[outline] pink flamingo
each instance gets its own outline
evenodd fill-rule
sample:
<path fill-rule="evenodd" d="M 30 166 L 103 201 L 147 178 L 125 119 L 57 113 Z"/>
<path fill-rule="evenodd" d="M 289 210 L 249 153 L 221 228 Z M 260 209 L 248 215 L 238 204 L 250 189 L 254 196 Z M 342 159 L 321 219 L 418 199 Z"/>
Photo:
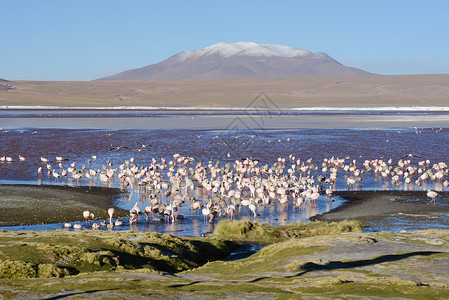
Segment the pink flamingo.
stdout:
<path fill-rule="evenodd" d="M 435 204 L 435 199 L 438 195 L 438 193 L 436 193 L 436 192 L 429 189 L 427 191 L 427 197 L 430 197 L 431 199 L 427 204 L 427 205 L 433 201 L 434 203 L 434 207 L 436 203 Z"/>
<path fill-rule="evenodd" d="M 209 208 L 207 207 L 206 207 L 202 209 L 202 213 L 204 217 L 204 221 L 206 221 L 207 217 L 209 217 L 211 212 Z"/>
<path fill-rule="evenodd" d="M 149 216 L 152 212 L 152 208 L 150 206 L 146 206 L 144 209 L 144 212 L 146 216 L 146 222 L 149 222 Z"/>
<path fill-rule="evenodd" d="M 236 207 L 232 204 L 228 206 L 226 210 L 227 215 L 229 215 L 231 219 L 234 219 L 235 208 Z"/>
<path fill-rule="evenodd" d="M 194 210 L 195 215 L 196 215 L 196 211 L 202 208 L 204 206 L 199 202 L 197 201 L 193 203 L 192 207 Z"/>
<path fill-rule="evenodd" d="M 92 218 L 93 220 L 94 215 L 95 214 L 91 213 L 90 212 L 86 210 L 86 211 L 83 212 L 83 216 L 86 220 L 86 224 L 87 223 L 89 222 L 89 218 Z"/>
<path fill-rule="evenodd" d="M 348 178 L 347 181 L 348 187 L 348 191 L 350 188 L 352 184 L 353 187 L 353 189 L 356 182 L 357 181 L 353 178 Z"/>

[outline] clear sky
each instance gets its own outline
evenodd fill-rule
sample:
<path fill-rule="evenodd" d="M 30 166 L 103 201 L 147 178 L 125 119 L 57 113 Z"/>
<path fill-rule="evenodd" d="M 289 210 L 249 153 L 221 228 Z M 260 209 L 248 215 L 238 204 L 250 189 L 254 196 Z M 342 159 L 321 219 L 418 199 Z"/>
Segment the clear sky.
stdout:
<path fill-rule="evenodd" d="M 449 0 L 363 0 L 279 1 L 248 0 L 206 1 L 82 0 L 0 0 L 0 78 L 15 80 L 90 80 L 114 74 L 118 72 L 159 62 L 181 51 L 200 49 L 219 42 L 230 42 L 248 41 L 265 44 L 280 44 L 317 52 L 325 52 L 343 64 L 379 74 L 420 74 L 449 73 Z"/>

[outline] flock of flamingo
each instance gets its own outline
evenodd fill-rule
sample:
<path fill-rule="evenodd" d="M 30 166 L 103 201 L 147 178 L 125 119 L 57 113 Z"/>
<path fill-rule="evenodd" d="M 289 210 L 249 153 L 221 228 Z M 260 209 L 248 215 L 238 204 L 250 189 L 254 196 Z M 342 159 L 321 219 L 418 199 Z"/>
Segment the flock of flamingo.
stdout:
<path fill-rule="evenodd" d="M 56 180 L 66 179 L 78 182 L 85 180 L 87 184 L 100 184 L 110 186 L 119 180 L 121 188 L 132 192 L 138 192 L 149 205 L 141 209 L 138 202 L 130 209 L 129 224 L 140 222 L 141 216 L 146 215 L 146 223 L 152 220 L 172 222 L 184 217 L 178 212 L 181 205 L 190 205 L 191 209 L 203 215 L 205 221 L 211 221 L 225 217 L 234 218 L 236 214 L 250 213 L 255 219 L 261 207 L 265 209 L 275 204 L 286 205 L 290 204 L 300 208 L 309 205 L 314 205 L 316 200 L 322 195 L 329 199 L 337 188 L 337 181 L 348 189 L 359 190 L 364 176 L 373 175 L 376 180 L 382 182 L 384 189 L 397 189 L 401 187 L 408 190 L 420 189 L 426 190 L 431 202 L 436 205 L 437 191 L 445 191 L 449 185 L 447 163 L 441 162 L 432 164 L 429 160 L 420 160 L 419 156 L 409 154 L 397 161 L 379 159 L 358 161 L 349 157 L 341 158 L 330 157 L 315 163 L 312 158 L 305 160 L 297 158 L 292 154 L 284 158 L 280 157 L 270 164 L 264 164 L 256 159 L 247 158 L 231 162 L 229 158 L 223 165 L 218 161 L 201 162 L 191 157 L 174 154 L 170 160 L 163 158 L 158 159 L 152 158 L 149 165 L 137 165 L 133 157 L 116 167 L 108 160 L 100 169 L 89 168 L 91 162 L 98 157 L 93 156 L 79 169 L 74 161 L 70 163 L 62 157 L 57 157 L 53 160 L 40 157 L 41 166 L 37 169 L 39 176 L 47 176 Z M 114 208 L 109 208 L 108 213 L 110 217 L 109 222 L 94 223 L 91 228 L 122 226 L 123 220 L 113 222 Z M 12 163 L 14 159 L 8 156 L 1 156 L 0 162 Z M 88 211 L 84 211 L 83 216 L 87 222 L 95 216 Z M 66 228 L 72 227 L 72 223 L 65 223 Z M 18 160 L 26 160 L 21 155 Z M 426 189 L 431 185 L 434 190 Z M 51 164 L 56 161 L 56 166 Z"/>

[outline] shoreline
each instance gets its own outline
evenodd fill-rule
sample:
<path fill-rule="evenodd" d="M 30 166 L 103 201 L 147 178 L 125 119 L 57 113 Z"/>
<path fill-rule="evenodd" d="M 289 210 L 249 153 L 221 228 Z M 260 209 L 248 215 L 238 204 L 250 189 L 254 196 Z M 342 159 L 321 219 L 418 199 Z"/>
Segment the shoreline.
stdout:
<path fill-rule="evenodd" d="M 117 215 L 127 215 L 127 212 L 115 206 L 114 201 L 120 196 L 121 190 L 117 189 L 98 187 L 73 187 L 50 185 L 0 184 L 0 213 L 2 217 L 0 222 L 0 226 L 18 226 L 79 221 L 85 221 L 82 214 L 85 209 L 95 214 L 95 219 L 108 219 L 107 210 L 110 207 L 114 207 Z"/>
<path fill-rule="evenodd" d="M 338 191 L 333 194 L 344 198 L 347 202 L 343 205 L 327 213 L 314 216 L 309 220 L 314 221 L 336 222 L 346 219 L 355 219 L 361 221 L 364 226 L 371 224 L 377 224 L 381 226 L 395 226 L 395 224 L 390 224 L 385 220 L 391 217 L 400 218 L 406 220 L 420 220 L 425 222 L 426 219 L 433 219 L 442 216 L 449 216 L 449 200 L 446 193 L 440 192 L 435 205 L 426 205 L 430 200 L 427 196 L 425 191 Z"/>
<path fill-rule="evenodd" d="M 449 106 L 361 106 L 351 107 L 341 106 L 335 107 L 329 106 L 281 108 L 275 106 L 271 107 L 268 106 L 264 107 L 237 107 L 215 106 L 206 107 L 196 106 L 111 106 L 53 106 L 49 105 L 37 106 L 5 105 L 0 105 L 0 110 L 64 110 L 99 111 L 103 110 L 108 111 L 115 111 L 120 110 L 129 111 L 139 110 L 150 111 L 234 111 L 242 111 L 265 112 L 275 111 L 298 112 L 302 111 L 309 112 L 319 112 L 324 111 L 328 112 L 337 111 L 362 112 L 368 111 L 385 112 L 449 112 Z"/>
<path fill-rule="evenodd" d="M 115 208 L 117 216 L 127 216 L 128 212 L 115 206 L 114 202 L 121 194 L 120 189 L 114 188 L 92 187 L 72 187 L 48 185 L 0 184 L 0 212 L 2 216 L 0 227 L 16 226 L 83 221 L 82 212 L 87 209 L 95 214 L 95 219 L 108 219 L 107 210 L 110 206 Z M 361 221 L 365 225 L 374 219 L 382 223 L 383 219 L 393 216 L 423 216 L 433 217 L 441 215 L 449 215 L 449 200 L 446 194 L 440 193 L 436 206 L 425 204 L 429 201 L 425 191 L 335 191 L 334 195 L 345 199 L 347 203 L 329 212 L 311 217 L 309 221 L 318 221 L 335 222 L 347 219 L 355 219 Z"/>

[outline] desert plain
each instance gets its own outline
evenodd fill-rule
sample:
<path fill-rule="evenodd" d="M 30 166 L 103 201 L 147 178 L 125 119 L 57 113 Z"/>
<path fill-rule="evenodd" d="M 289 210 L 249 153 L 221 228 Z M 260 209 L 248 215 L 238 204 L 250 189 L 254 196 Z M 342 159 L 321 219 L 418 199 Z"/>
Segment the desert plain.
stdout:
<path fill-rule="evenodd" d="M 0 92 L 0 106 L 40 106 L 99 107 L 147 106 L 154 107 L 189 107 L 193 108 L 216 107 L 231 107 L 244 108 L 262 92 L 274 102 L 281 109 L 321 107 L 353 108 L 374 107 L 402 107 L 421 106 L 444 107 L 448 106 L 449 82 L 449 74 L 439 74 L 435 75 L 372 75 L 353 77 L 312 77 L 269 79 L 223 79 L 160 81 L 87 81 L 77 82 L 55 81 L 18 81 L 0 82 L 4 86 L 9 85 L 11 89 Z"/>

